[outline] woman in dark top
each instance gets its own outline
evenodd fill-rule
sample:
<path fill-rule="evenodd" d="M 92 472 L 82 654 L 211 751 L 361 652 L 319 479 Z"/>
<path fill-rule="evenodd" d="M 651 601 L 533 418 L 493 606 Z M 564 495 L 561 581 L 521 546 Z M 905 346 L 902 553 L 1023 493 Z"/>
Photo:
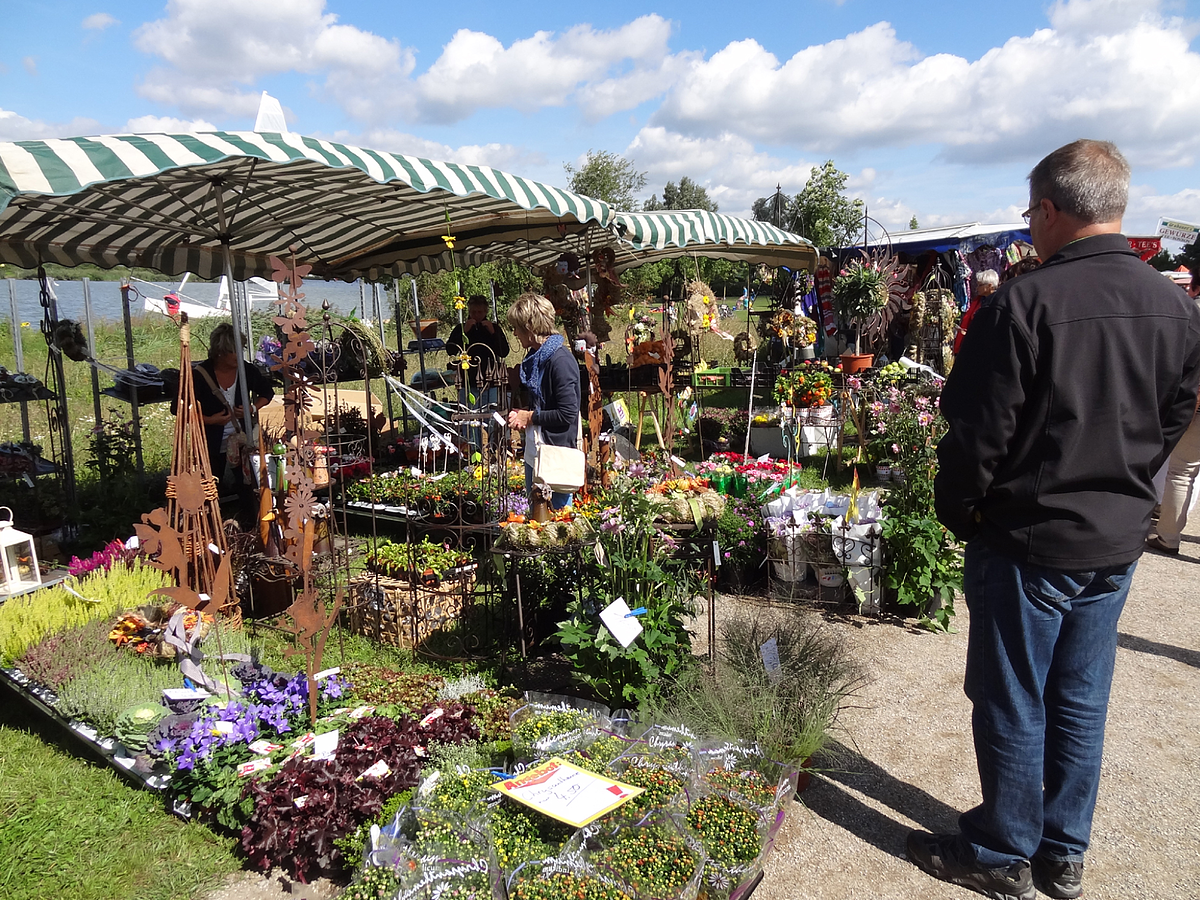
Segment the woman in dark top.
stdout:
<path fill-rule="evenodd" d="M 195 395 L 201 410 L 212 473 L 222 481 L 226 467 L 228 443 L 231 436 L 243 428 L 244 419 L 240 386 L 238 382 L 238 364 L 232 324 L 223 323 L 215 328 L 210 337 L 207 359 L 193 366 L 193 380 Z M 274 396 L 271 383 L 254 365 L 247 363 L 245 369 L 249 397 L 255 411 L 268 404 Z M 234 484 L 241 485 L 241 470 L 236 465 L 233 469 Z"/>
<path fill-rule="evenodd" d="M 581 427 L 579 366 L 561 334 L 555 333 L 555 311 L 549 300 L 537 294 L 527 293 L 519 297 L 508 310 L 507 321 L 517 339 L 528 351 L 520 366 L 520 376 L 532 399 L 532 409 L 510 411 L 508 418 L 509 427 L 527 430 L 525 458 L 527 493 L 532 497 L 532 474 L 538 441 L 556 446 L 577 448 Z M 557 510 L 572 504 L 572 494 L 553 492 L 551 506 Z"/>

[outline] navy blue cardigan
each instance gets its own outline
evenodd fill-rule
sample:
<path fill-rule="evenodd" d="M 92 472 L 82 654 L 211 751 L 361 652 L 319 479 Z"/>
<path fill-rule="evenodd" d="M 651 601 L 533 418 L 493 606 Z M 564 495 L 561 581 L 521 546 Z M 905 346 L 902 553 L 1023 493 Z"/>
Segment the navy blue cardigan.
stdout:
<path fill-rule="evenodd" d="M 532 424 L 539 426 L 546 443 L 556 446 L 577 447 L 581 398 L 579 366 L 572 352 L 564 344 L 555 351 L 544 368 L 541 385 L 543 405 L 533 411 Z"/>

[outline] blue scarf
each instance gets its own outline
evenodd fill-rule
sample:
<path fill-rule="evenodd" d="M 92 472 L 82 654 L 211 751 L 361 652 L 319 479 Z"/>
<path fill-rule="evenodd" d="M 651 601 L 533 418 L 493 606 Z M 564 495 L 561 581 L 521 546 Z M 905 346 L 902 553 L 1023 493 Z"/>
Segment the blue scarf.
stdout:
<path fill-rule="evenodd" d="M 538 349 L 527 355 L 520 365 L 521 379 L 530 392 L 534 411 L 541 411 L 543 404 L 542 387 L 543 375 L 545 368 L 554 352 L 565 344 L 565 338 L 560 334 L 551 334 Z"/>

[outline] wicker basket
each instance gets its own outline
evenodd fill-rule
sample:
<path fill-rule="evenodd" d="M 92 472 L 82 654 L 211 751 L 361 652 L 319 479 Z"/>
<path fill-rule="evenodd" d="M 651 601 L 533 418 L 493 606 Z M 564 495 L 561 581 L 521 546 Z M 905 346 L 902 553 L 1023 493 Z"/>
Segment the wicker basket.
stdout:
<path fill-rule="evenodd" d="M 400 580 L 372 573 L 361 575 L 352 580 L 350 587 L 350 600 L 347 612 L 351 631 L 402 648 L 412 648 L 423 643 L 436 631 L 455 622 L 463 612 L 464 600 L 472 595 L 477 576 L 473 567 L 456 580 L 443 581 L 435 586 Z"/>

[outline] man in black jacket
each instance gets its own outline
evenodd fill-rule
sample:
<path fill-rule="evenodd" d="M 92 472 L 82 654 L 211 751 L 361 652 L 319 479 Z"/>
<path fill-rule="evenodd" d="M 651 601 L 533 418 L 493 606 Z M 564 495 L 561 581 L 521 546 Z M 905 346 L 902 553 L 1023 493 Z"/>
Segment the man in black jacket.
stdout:
<path fill-rule="evenodd" d="M 1052 898 L 1078 898 L 1097 793 L 1107 707 L 1116 653 L 1117 626 L 1157 496 L 1151 480 L 1185 430 L 1195 408 L 1200 368 L 1200 313 L 1181 290 L 1137 258 L 1120 232 L 1128 192 L 1129 166 L 1112 143 L 1082 140 L 1055 150 L 1030 173 L 1030 208 L 1025 214 L 1042 267 L 1007 283 L 977 311 L 940 401 L 950 429 L 938 447 L 937 510 L 940 519 L 965 545 L 965 595 L 971 618 L 964 690 L 973 703 L 973 731 L 983 801 L 960 817 L 961 835 L 910 834 L 909 857 L 928 873 L 997 898 L 1034 899 L 1036 886 Z"/>

